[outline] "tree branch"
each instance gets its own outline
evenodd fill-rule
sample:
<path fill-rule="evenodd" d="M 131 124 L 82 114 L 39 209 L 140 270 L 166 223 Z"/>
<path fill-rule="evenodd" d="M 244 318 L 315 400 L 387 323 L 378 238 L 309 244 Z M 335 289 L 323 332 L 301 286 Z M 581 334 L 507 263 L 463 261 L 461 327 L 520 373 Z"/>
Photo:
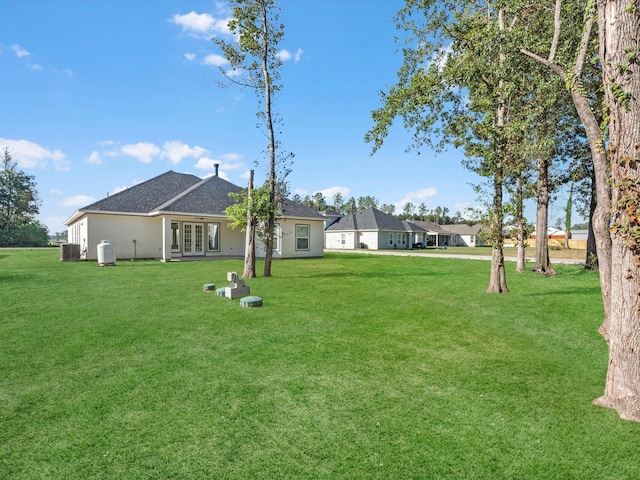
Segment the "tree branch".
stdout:
<path fill-rule="evenodd" d="M 576 59 L 576 63 L 574 67 L 574 74 L 575 78 L 579 78 L 582 74 L 583 69 L 585 60 L 589 45 L 589 41 L 591 36 L 594 18 L 594 11 L 590 12 L 587 12 L 588 17 L 584 27 L 583 33 L 580 44 L 578 55 Z"/>
<path fill-rule="evenodd" d="M 547 60 L 551 63 L 554 63 L 559 41 L 561 29 L 561 12 L 562 0 L 556 0 L 555 4 L 554 17 L 554 33 L 549 55 Z"/>
<path fill-rule="evenodd" d="M 520 51 L 523 54 L 530 57 L 551 69 L 555 72 L 565 81 L 567 77 L 567 72 L 560 66 L 553 62 L 525 49 L 521 48 Z"/>

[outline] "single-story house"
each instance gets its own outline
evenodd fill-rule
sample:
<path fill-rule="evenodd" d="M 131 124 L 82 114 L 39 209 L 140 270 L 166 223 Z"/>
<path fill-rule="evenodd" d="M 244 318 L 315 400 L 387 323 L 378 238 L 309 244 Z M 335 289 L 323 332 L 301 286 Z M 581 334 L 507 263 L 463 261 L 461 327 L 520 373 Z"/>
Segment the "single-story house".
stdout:
<path fill-rule="evenodd" d="M 413 221 L 413 223 L 426 231 L 421 237 L 419 236 L 414 239 L 416 243 L 420 242 L 424 245 L 431 245 L 439 247 L 448 246 L 462 246 L 469 247 L 484 246 L 484 239 L 481 235 L 482 225 L 478 224 L 474 225 L 461 224 L 443 225 L 428 221 Z"/>
<path fill-rule="evenodd" d="M 158 258 L 164 261 L 189 257 L 243 257 L 245 252 L 245 232 L 229 227 L 225 209 L 235 201 L 228 195 L 243 189 L 219 177 L 217 173 L 205 179 L 192 175 L 170 171 L 77 210 L 65 223 L 68 227 L 68 242 L 79 245 L 81 260 L 97 260 L 97 248 L 102 240 L 110 240 L 114 250 L 117 259 Z M 323 257 L 324 218 L 313 209 L 283 198 L 276 224 L 273 258 Z M 264 257 L 264 248 L 257 241 L 256 256 Z"/>
<path fill-rule="evenodd" d="M 389 249 L 409 249 L 413 248 L 412 239 L 417 235 L 425 232 L 421 227 L 399 219 L 374 208 L 368 208 L 363 211 L 346 215 L 337 219 L 325 228 L 325 244 L 327 249 L 370 249 L 374 250 Z"/>

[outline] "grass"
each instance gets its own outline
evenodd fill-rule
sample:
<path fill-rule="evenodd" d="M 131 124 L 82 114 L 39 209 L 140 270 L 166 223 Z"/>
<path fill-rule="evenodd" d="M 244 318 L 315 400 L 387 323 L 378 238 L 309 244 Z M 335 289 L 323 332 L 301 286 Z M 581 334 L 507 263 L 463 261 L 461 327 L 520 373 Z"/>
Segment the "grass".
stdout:
<path fill-rule="evenodd" d="M 329 253 L 324 259 L 277 261 L 273 266 L 274 277 L 251 279 L 252 294 L 264 297 L 262 308 L 242 308 L 234 301 L 203 291 L 204 283 L 226 284 L 226 271 L 242 271 L 242 260 L 163 264 L 156 261 L 119 262 L 116 267 L 98 267 L 96 263 L 58 262 L 58 252 L 50 250 L 0 250 L 0 425 L 0 478 L 23 479 L 58 478 L 80 479 L 205 478 L 244 479 L 303 478 L 416 478 L 497 479 L 514 478 L 637 479 L 640 468 L 640 425 L 619 419 L 615 412 L 590 404 L 602 393 L 607 360 L 606 346 L 596 332 L 602 313 L 597 274 L 561 264 L 555 278 L 507 272 L 511 294 L 486 295 L 489 262 Z"/>
<path fill-rule="evenodd" d="M 446 255 L 456 254 L 469 255 L 478 255 L 491 256 L 492 252 L 492 247 L 462 247 L 450 246 L 445 249 L 430 247 L 424 250 L 412 250 L 412 253 L 423 252 L 432 254 L 435 253 Z M 553 265 L 553 259 L 575 259 L 584 261 L 586 258 L 586 249 L 581 249 L 550 248 L 548 253 Z M 504 257 L 517 257 L 517 247 L 504 247 L 503 251 Z M 535 247 L 527 247 L 525 254 L 526 258 L 531 262 L 535 257 Z"/>

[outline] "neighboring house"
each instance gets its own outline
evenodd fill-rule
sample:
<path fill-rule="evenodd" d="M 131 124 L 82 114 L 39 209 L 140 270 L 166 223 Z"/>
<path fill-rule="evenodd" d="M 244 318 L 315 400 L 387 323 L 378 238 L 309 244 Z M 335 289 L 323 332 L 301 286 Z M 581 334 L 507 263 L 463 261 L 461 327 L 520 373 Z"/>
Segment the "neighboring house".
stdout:
<path fill-rule="evenodd" d="M 411 249 L 413 245 L 412 238 L 425 232 L 422 228 L 387 214 L 375 208 L 368 208 L 363 211 L 346 215 L 337 219 L 325 229 L 325 244 L 328 249 L 370 249 L 374 250 L 391 249 Z"/>
<path fill-rule="evenodd" d="M 243 257 L 245 252 L 245 232 L 229 227 L 225 209 L 234 202 L 229 193 L 243 191 L 239 187 L 219 177 L 217 174 L 204 180 L 191 174 L 183 174 L 170 171 L 89 205 L 76 211 L 65 223 L 68 227 L 68 242 L 80 245 L 81 258 L 87 260 L 97 259 L 97 247 L 103 239 L 111 240 L 117 259 L 158 258 L 168 262 L 172 259 L 191 257 L 222 257 L 226 256 Z M 285 199 L 281 206 L 281 216 L 277 219 L 273 258 L 319 257 L 323 256 L 323 241 L 324 217 L 306 206 Z M 257 256 L 264 256 L 264 250 L 257 241 Z"/>
<path fill-rule="evenodd" d="M 423 245 L 431 245 L 439 247 L 448 246 L 462 246 L 469 247 L 484 246 L 484 239 L 481 235 L 482 227 L 480 224 L 474 225 L 461 224 L 445 225 L 440 225 L 434 222 L 424 221 L 413 221 L 414 224 L 424 229 L 426 232 L 422 238 L 417 237 L 414 241 L 423 243 Z"/>
<path fill-rule="evenodd" d="M 564 240 L 565 238 L 565 231 L 557 228 L 555 227 L 549 226 L 547 229 L 547 238 L 550 239 Z M 538 232 L 534 231 L 531 235 L 531 239 L 535 239 Z"/>

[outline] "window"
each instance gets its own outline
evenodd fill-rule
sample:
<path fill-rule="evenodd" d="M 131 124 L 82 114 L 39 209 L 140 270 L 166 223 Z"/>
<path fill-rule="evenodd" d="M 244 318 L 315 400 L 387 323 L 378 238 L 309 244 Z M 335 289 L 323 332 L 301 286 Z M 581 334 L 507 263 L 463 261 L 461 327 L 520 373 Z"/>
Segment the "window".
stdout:
<path fill-rule="evenodd" d="M 207 223 L 208 234 L 207 251 L 220 251 L 219 240 L 219 233 L 220 223 Z"/>
<path fill-rule="evenodd" d="M 393 245 L 393 240 L 394 236 L 393 233 L 389 233 L 389 245 Z"/>
<path fill-rule="evenodd" d="M 397 243 L 401 245 L 406 245 L 406 233 L 398 233 L 397 236 Z"/>
<path fill-rule="evenodd" d="M 310 225 L 296 225 L 296 250 L 310 250 Z"/>
<path fill-rule="evenodd" d="M 280 250 L 280 241 L 281 233 L 280 224 L 276 223 L 274 227 L 273 249 L 273 251 L 279 252 Z"/>
<path fill-rule="evenodd" d="M 346 235 L 345 233 L 341 233 L 341 244 L 344 245 L 346 244 Z"/>
<path fill-rule="evenodd" d="M 171 236 L 172 240 L 171 241 L 171 250 L 174 251 L 179 251 L 180 249 L 180 238 L 179 240 L 180 224 L 177 222 L 171 222 L 171 232 L 172 230 Z"/>

